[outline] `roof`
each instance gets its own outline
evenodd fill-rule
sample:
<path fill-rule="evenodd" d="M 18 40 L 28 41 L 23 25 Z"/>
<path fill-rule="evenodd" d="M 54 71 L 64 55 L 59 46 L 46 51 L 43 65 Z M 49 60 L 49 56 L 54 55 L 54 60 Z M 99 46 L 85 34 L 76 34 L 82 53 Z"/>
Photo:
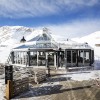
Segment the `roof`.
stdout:
<path fill-rule="evenodd" d="M 60 49 L 58 48 L 67 49 L 91 49 L 91 47 L 86 43 L 78 43 L 69 39 L 67 39 L 63 41 L 55 41 L 51 34 L 49 33 L 47 29 L 45 30 L 44 28 L 43 31 L 41 34 L 39 34 L 36 36 L 32 38 L 20 46 L 19 46 L 15 48 L 14 47 L 14 51 L 16 49 Z"/>

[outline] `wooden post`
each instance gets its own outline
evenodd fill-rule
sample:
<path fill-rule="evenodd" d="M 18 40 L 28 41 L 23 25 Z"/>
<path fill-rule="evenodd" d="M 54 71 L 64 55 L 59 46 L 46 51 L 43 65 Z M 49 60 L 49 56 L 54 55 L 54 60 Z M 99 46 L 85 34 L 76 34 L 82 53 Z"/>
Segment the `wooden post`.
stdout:
<path fill-rule="evenodd" d="M 12 88 L 13 86 L 12 85 L 12 81 L 11 80 L 7 80 L 6 91 L 6 99 L 9 100 L 12 98 L 13 94 Z"/>

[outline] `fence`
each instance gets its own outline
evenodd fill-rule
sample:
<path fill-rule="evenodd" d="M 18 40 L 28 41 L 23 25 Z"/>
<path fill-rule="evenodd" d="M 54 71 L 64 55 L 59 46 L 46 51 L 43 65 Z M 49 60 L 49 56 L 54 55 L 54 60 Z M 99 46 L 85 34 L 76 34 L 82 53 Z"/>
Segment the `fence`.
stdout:
<path fill-rule="evenodd" d="M 37 84 L 46 79 L 46 70 L 44 69 L 40 69 L 36 68 L 38 69 L 33 69 L 33 76 L 31 77 L 26 77 L 21 79 L 13 80 L 14 81 L 9 80 L 7 81 L 6 90 L 6 96 L 7 100 L 10 100 L 11 98 L 16 96 L 23 92 L 27 91 L 28 89 L 29 91 L 29 83 L 36 82 L 34 83 L 38 83 Z"/>
<path fill-rule="evenodd" d="M 13 81 L 13 96 L 15 96 L 23 92 L 23 91 L 27 91 L 29 88 L 29 79 L 27 78 L 23 78 L 18 80 Z"/>
<path fill-rule="evenodd" d="M 46 79 L 46 70 L 44 69 L 33 69 L 33 74 L 34 72 L 33 77 L 30 77 L 29 80 L 30 82 L 34 82 L 38 84 L 42 81 Z"/>
<path fill-rule="evenodd" d="M 15 80 L 13 81 L 9 80 L 7 81 L 6 90 L 6 99 L 9 100 L 13 97 L 19 95 L 19 94 L 28 90 L 29 90 L 29 79 L 27 78 L 23 78 L 21 79 Z"/>

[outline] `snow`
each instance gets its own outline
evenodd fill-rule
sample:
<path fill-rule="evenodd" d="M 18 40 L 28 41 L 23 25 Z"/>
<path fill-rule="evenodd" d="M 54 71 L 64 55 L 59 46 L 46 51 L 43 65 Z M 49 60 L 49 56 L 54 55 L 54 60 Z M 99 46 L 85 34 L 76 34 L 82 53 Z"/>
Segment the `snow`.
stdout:
<path fill-rule="evenodd" d="M 16 98 L 12 100 L 15 100 L 17 99 L 20 100 L 20 99 L 17 98 L 24 97 L 24 98 L 26 97 L 31 94 L 31 95 L 30 99 L 34 98 L 35 99 L 37 98 L 37 94 L 39 99 L 41 96 L 39 97 L 39 96 L 41 93 L 46 94 L 47 92 L 47 95 L 50 91 L 50 93 L 54 90 L 56 89 L 54 88 L 58 88 L 56 90 L 60 88 L 59 86 L 61 85 L 60 82 L 64 77 L 66 80 L 67 81 L 71 81 L 71 80 L 76 81 L 81 81 L 86 80 L 88 81 L 94 79 L 100 78 L 100 70 L 95 70 L 93 71 L 83 71 L 69 72 L 65 73 L 67 74 L 56 76 L 58 77 L 53 79 L 51 76 L 51 78 L 47 78 L 47 81 L 38 85 L 36 85 L 33 87 L 30 83 L 30 91 L 28 92 L 26 92 L 20 95 L 20 96 L 14 97 Z M 4 79 L 0 79 L 0 100 L 4 100 L 5 92 L 5 90 Z M 68 78 L 70 77 L 70 80 Z M 58 79 L 59 77 L 59 81 Z"/>
<path fill-rule="evenodd" d="M 5 92 L 5 90 L 4 79 L 0 79 L 0 100 L 4 100 Z"/>
<path fill-rule="evenodd" d="M 28 92 L 26 92 L 20 95 L 23 96 L 25 99 L 25 94 L 26 96 L 30 94 L 30 93 L 32 94 L 31 97 L 34 97 L 32 98 L 36 99 L 38 94 L 39 95 L 42 93 L 46 94 L 46 92 L 48 93 L 53 91 L 54 89 L 55 91 L 55 86 L 58 90 L 60 87 L 59 88 L 60 84 L 61 86 L 60 81 L 62 81 L 64 80 L 62 79 L 67 79 L 65 80 L 64 81 L 71 81 L 71 80 L 74 81 L 81 81 L 86 80 L 88 81 L 94 79 L 100 78 L 100 70 L 94 70 L 90 71 L 92 70 L 85 71 L 81 70 L 82 71 L 67 72 L 66 74 L 62 75 L 58 75 L 58 76 L 54 78 L 54 77 L 47 78 L 47 81 L 45 81 L 42 83 L 38 85 L 35 85 L 34 88 L 31 84 L 30 87 L 30 91 Z M 5 93 L 5 89 L 4 78 L 1 78 L 2 76 L 1 74 L 0 77 L 1 75 L 0 79 L 0 100 L 4 100 Z M 25 71 L 24 69 L 22 73 L 23 75 L 21 76 L 25 75 L 25 74 L 24 70 Z M 20 96 L 18 96 L 14 99 L 20 98 Z M 69 78 L 70 76 L 70 80 L 67 78 Z"/>
<path fill-rule="evenodd" d="M 77 72 L 67 73 L 67 77 L 71 77 L 71 81 L 72 80 L 80 81 L 93 79 L 97 78 L 95 75 L 96 72 L 99 72 L 97 71 L 81 71 Z M 98 74 L 99 76 L 98 77 L 100 77 L 100 71 Z M 66 75 L 65 76 L 66 78 Z"/>

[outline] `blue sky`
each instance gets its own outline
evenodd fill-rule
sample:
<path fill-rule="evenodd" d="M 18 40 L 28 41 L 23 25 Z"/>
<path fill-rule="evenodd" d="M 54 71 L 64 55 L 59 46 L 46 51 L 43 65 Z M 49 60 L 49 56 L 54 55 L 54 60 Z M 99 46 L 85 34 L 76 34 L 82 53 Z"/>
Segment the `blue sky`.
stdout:
<path fill-rule="evenodd" d="M 6 26 L 4 25 L 11 26 L 23 26 L 39 28 L 43 27 L 47 27 L 56 34 L 62 34 L 63 36 L 72 37 L 83 36 L 96 31 L 100 31 L 100 0 L 0 0 L 0 26 Z"/>

